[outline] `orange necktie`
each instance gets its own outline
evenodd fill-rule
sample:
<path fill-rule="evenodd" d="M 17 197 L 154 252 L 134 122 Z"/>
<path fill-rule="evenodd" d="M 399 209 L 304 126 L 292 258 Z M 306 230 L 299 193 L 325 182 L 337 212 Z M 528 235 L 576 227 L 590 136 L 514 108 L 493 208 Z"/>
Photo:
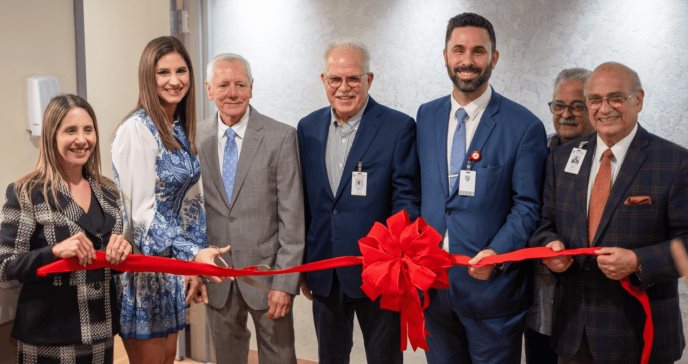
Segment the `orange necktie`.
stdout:
<path fill-rule="evenodd" d="M 589 245 L 592 245 L 597 230 L 606 204 L 608 199 L 611 187 L 611 159 L 613 156 L 611 149 L 607 149 L 603 152 L 600 167 L 594 181 L 591 193 L 589 205 L 588 226 L 588 231 Z"/>

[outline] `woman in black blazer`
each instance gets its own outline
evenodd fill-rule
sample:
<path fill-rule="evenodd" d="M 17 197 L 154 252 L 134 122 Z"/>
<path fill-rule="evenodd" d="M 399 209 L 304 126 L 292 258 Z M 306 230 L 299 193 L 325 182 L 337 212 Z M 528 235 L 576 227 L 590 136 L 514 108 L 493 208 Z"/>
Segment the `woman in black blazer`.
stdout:
<path fill-rule="evenodd" d="M 118 312 L 110 269 L 58 274 L 42 278 L 36 277 L 36 269 L 57 259 L 76 257 L 83 266 L 90 264 L 97 250 L 104 250 L 109 262 L 117 264 L 126 259 L 132 248 L 122 236 L 122 221 L 118 204 L 119 195 L 112 181 L 101 175 L 97 125 L 94 111 L 86 101 L 75 95 L 63 95 L 52 98 L 44 114 L 38 161 L 33 171 L 8 186 L 0 224 L 0 287 L 22 286 L 11 336 L 18 340 L 18 363 L 111 363 L 113 359 L 113 335 L 118 331 Z"/>

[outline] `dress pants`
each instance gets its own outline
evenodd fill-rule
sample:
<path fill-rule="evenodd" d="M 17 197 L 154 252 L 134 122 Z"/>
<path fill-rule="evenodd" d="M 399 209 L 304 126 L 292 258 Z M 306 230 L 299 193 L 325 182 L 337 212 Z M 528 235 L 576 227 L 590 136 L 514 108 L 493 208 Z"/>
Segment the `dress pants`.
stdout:
<path fill-rule="evenodd" d="M 400 318 L 399 313 L 381 309 L 378 301 L 374 302 L 366 297 L 360 298 L 352 298 L 346 295 L 341 288 L 335 273 L 333 281 L 333 286 L 329 296 L 322 296 L 314 295 L 313 306 L 313 311 L 316 334 L 318 341 L 319 364 L 348 364 L 353 343 L 353 322 L 355 313 L 362 331 L 367 361 L 371 364 L 394 364 L 403 362 L 403 356 L 400 347 Z"/>
<path fill-rule="evenodd" d="M 249 344 L 251 334 L 247 327 L 247 319 L 249 313 L 255 325 L 255 329 L 258 349 L 259 364 L 296 364 L 296 359 L 294 341 L 293 316 L 292 312 L 293 302 L 287 316 L 277 320 L 267 318 L 267 310 L 254 310 L 247 306 L 234 280 L 231 287 L 228 299 L 224 307 L 216 309 L 206 305 L 218 364 L 246 364 L 248 359 Z"/>
<path fill-rule="evenodd" d="M 460 364 L 464 363 L 483 364 L 520 364 L 522 337 L 525 326 L 525 318 L 526 310 L 510 315 L 478 319 L 465 316 L 452 303 L 452 298 L 449 289 L 430 291 L 430 306 L 425 310 L 426 328 L 429 333 L 428 342 L 429 349 L 426 353 L 426 357 L 429 364 Z"/>

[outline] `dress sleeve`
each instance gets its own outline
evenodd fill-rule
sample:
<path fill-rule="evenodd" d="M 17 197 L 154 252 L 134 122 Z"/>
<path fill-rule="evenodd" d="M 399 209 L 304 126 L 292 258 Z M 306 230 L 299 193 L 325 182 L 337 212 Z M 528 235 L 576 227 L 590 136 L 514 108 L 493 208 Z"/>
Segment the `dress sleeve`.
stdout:
<path fill-rule="evenodd" d="M 36 221 L 30 207 L 21 203 L 15 192 L 14 185 L 10 184 L 7 189 L 5 202 L 2 208 L 0 223 L 0 288 L 9 288 L 16 287 L 25 282 L 36 279 L 36 269 L 55 260 L 51 246 L 46 246 L 31 250 L 30 241 L 36 227 Z"/>
<path fill-rule="evenodd" d="M 115 177 L 122 194 L 124 227 L 125 236 L 130 239 L 143 254 L 172 257 L 189 261 L 201 249 L 190 237 L 180 222 L 179 216 L 175 216 L 158 208 L 156 198 L 156 185 L 159 180 L 156 169 L 156 160 L 161 152 L 160 147 L 152 133 L 137 116 L 132 116 L 121 125 L 117 132 L 112 145 L 112 158 Z"/>

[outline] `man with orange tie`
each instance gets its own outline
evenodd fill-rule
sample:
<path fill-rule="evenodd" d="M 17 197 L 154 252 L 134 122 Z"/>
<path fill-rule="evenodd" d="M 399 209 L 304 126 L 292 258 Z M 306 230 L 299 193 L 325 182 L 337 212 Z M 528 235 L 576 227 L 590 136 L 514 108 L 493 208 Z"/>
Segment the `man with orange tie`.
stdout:
<path fill-rule="evenodd" d="M 655 334 L 650 363 L 669 363 L 679 359 L 685 345 L 682 328 L 677 289 L 677 272 L 670 253 L 671 238 L 687 238 L 688 231 L 688 150 L 650 133 L 638 124 L 638 115 L 643 106 L 644 91 L 636 72 L 622 64 L 609 62 L 596 67 L 586 84 L 586 102 L 595 133 L 576 142 L 559 147 L 549 156 L 543 198 L 544 202 L 540 226 L 531 239 L 531 245 L 544 245 L 556 250 L 591 246 L 600 247 L 596 257 L 562 257 L 542 260 L 544 264 L 557 275 L 558 282 L 555 294 L 552 335 L 560 363 L 639 363 L 643 342 L 643 326 L 645 319 L 641 305 L 622 288 L 618 281 L 625 278 L 647 293 L 651 304 Z"/>

